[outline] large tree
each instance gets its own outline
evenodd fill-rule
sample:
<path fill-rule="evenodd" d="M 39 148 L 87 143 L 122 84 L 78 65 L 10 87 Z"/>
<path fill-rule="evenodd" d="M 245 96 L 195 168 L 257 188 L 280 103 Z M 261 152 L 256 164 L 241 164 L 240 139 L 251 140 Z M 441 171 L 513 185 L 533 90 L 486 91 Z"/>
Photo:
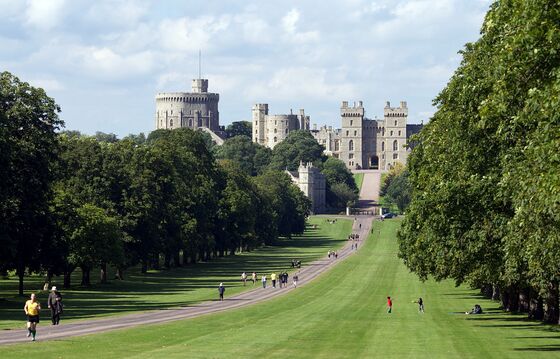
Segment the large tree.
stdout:
<path fill-rule="evenodd" d="M 400 252 L 408 267 L 423 277 L 448 278 L 482 287 L 493 286 L 495 295 L 500 293 L 504 308 L 511 310 L 524 310 L 545 300 L 547 321 L 557 321 L 560 273 L 556 264 L 560 261 L 559 212 L 559 151 L 560 135 L 557 111 L 560 78 L 560 3 L 550 0 L 531 1 L 508 0 L 495 2 L 486 16 L 479 41 L 465 46 L 462 63 L 435 102 L 438 109 L 433 118 L 417 137 L 417 145 L 409 158 L 409 165 L 412 200 L 399 236 Z"/>
<path fill-rule="evenodd" d="M 289 132 L 289 135 L 281 142 L 275 146 L 272 153 L 272 157 L 270 167 L 276 170 L 297 170 L 301 162 L 309 162 L 318 165 L 322 161 L 324 148 L 321 146 L 309 131 L 301 130 Z"/>
<path fill-rule="evenodd" d="M 56 132 L 64 123 L 57 117 L 60 109 L 53 99 L 47 96 L 43 89 L 33 87 L 7 72 L 1 72 L 0 77 L 0 248 L 0 270 L 15 269 L 19 278 L 19 294 L 23 296 L 23 280 L 26 269 L 39 270 L 41 263 L 40 248 L 49 245 L 43 242 L 51 240 L 46 234 L 51 233 L 44 228 L 48 225 L 48 202 L 51 196 L 51 184 L 53 180 L 53 165 L 56 161 L 58 144 Z"/>

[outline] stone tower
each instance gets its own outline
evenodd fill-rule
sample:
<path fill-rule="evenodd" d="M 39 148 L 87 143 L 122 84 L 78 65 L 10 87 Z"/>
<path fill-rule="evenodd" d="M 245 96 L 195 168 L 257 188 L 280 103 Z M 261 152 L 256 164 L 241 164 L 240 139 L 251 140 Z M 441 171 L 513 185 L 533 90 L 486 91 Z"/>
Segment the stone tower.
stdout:
<path fill-rule="evenodd" d="M 266 117 L 268 114 L 268 104 L 255 104 L 252 109 L 252 132 L 253 142 L 257 143 L 261 145 L 266 145 Z"/>
<path fill-rule="evenodd" d="M 341 120 L 340 149 L 340 158 L 346 165 L 349 169 L 362 168 L 365 162 L 363 156 L 363 123 L 365 111 L 361 100 L 350 107 L 347 101 L 343 101 L 340 111 L 341 111 Z"/>
<path fill-rule="evenodd" d="M 382 155 L 380 162 L 380 168 L 385 169 L 390 169 L 397 162 L 406 163 L 408 154 L 406 147 L 407 137 L 407 124 L 408 110 L 406 101 L 401 101 L 400 106 L 398 107 L 391 107 L 390 102 L 387 101 L 384 111 L 384 124 L 383 128 L 381 149 Z"/>
<path fill-rule="evenodd" d="M 209 129 L 214 132 L 220 132 L 218 107 L 219 99 L 219 94 L 208 92 L 208 79 L 192 79 L 192 92 L 157 93 L 156 98 L 156 111 L 155 115 L 156 129 L 173 129 L 183 127 L 187 127 L 193 129 L 204 127 Z"/>
<path fill-rule="evenodd" d="M 309 130 L 310 124 L 310 117 L 305 115 L 305 111 L 302 109 L 299 110 L 299 115 L 294 114 L 291 110 L 289 114 L 270 115 L 269 112 L 268 104 L 255 104 L 252 108 L 252 138 L 253 142 L 257 143 L 270 148 L 274 148 L 279 143 L 283 141 L 288 136 L 290 132 L 301 129 Z"/>

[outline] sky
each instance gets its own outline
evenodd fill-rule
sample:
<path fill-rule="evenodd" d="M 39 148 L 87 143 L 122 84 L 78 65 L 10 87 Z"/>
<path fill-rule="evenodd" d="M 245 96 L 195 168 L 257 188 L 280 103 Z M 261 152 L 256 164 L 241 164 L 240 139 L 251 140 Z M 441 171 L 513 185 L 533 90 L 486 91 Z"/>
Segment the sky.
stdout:
<path fill-rule="evenodd" d="M 434 111 L 432 101 L 444 87 L 462 58 L 457 54 L 467 42 L 476 41 L 491 0 L 292 0 L 163 0 L 159 1 L 129 0 L 0 0 L 0 71 L 8 71 L 34 86 L 43 88 L 63 108 L 60 117 L 66 122 L 66 129 L 91 134 L 100 131 L 124 136 L 131 133 L 154 131 L 155 94 L 159 92 L 191 91 L 191 79 L 198 77 L 199 50 L 202 54 L 202 77 L 209 79 L 209 91 L 220 94 L 220 124 L 226 125 L 234 121 L 251 120 L 251 106 L 256 103 L 268 103 L 270 114 L 283 114 L 303 108 L 314 124 L 340 127 L 340 106 L 342 101 L 363 101 L 367 118 L 382 117 L 385 101 L 396 105 L 407 100 L 409 111 L 409 123 L 427 122 Z"/>

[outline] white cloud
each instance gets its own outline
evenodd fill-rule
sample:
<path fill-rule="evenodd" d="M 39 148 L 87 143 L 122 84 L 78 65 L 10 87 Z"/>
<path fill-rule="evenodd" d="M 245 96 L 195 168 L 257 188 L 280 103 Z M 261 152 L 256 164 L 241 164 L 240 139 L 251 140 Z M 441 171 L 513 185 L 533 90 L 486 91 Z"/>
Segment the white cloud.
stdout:
<path fill-rule="evenodd" d="M 212 47 L 212 38 L 218 34 L 227 30 L 230 24 L 230 19 L 227 15 L 218 18 L 211 16 L 202 16 L 204 17 L 192 18 L 166 19 L 161 22 L 159 26 L 159 37 L 160 45 L 165 49 L 171 51 L 177 51 L 196 52 L 200 49 L 204 50 Z"/>
<path fill-rule="evenodd" d="M 344 81 L 336 76 L 328 76 L 329 72 L 323 69 L 300 67 L 290 67 L 275 71 L 270 78 L 256 83 L 246 89 L 247 97 L 255 99 L 257 102 L 265 100 L 287 100 L 300 101 L 304 98 L 306 101 L 325 100 L 330 100 L 337 101 L 342 98 L 357 96 L 353 85 Z"/>
<path fill-rule="evenodd" d="M 109 1 L 101 2 L 99 1 L 94 3 L 89 9 L 86 16 L 88 20 L 102 24 L 106 27 L 108 23 L 112 26 L 121 27 L 130 27 L 135 25 L 148 14 L 149 7 L 147 2 L 143 1 L 127 0 L 111 0 Z"/>
<path fill-rule="evenodd" d="M 43 88 L 47 93 L 52 92 L 61 91 L 65 89 L 65 86 L 58 80 L 53 78 L 47 77 L 38 77 L 40 78 L 31 79 L 28 81 L 31 86 Z"/>
<path fill-rule="evenodd" d="M 42 30 L 49 30 L 57 26 L 64 16 L 65 0 L 28 0 L 26 13 L 25 15 L 27 24 Z"/>
<path fill-rule="evenodd" d="M 282 26 L 286 34 L 288 39 L 299 43 L 303 43 L 313 41 L 317 41 L 319 38 L 319 32 L 317 31 L 297 32 L 297 26 L 301 15 L 299 11 L 294 8 L 287 13 L 281 20 Z"/>

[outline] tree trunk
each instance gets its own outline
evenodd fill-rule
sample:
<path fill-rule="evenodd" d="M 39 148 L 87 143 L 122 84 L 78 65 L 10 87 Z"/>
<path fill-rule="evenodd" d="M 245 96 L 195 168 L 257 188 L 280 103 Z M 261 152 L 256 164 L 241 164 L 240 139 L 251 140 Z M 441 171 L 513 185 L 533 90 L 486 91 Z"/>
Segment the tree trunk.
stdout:
<path fill-rule="evenodd" d="M 167 251 L 164 255 L 164 267 L 165 269 L 169 269 L 171 266 L 171 257 L 169 253 Z"/>
<path fill-rule="evenodd" d="M 527 287 L 519 292 L 519 303 L 517 311 L 521 313 L 525 313 L 529 311 L 530 303 L 530 291 Z"/>
<path fill-rule="evenodd" d="M 18 266 L 17 270 L 18 280 L 18 294 L 21 296 L 25 295 L 24 294 L 24 275 L 25 267 L 20 263 Z"/>
<path fill-rule="evenodd" d="M 72 271 L 64 271 L 63 276 L 63 288 L 68 289 L 70 288 L 71 284 L 71 277 Z"/>
<path fill-rule="evenodd" d="M 91 285 L 90 278 L 90 268 L 88 267 L 81 267 L 82 272 L 82 276 L 81 285 L 84 286 L 89 286 Z"/>
<path fill-rule="evenodd" d="M 549 292 L 548 297 L 546 301 L 546 305 L 547 309 L 546 308 L 545 318 L 544 318 L 547 323 L 558 323 L 559 317 L 559 303 L 558 282 L 552 282 L 549 286 Z"/>
<path fill-rule="evenodd" d="M 173 262 L 176 267 L 180 267 L 182 266 L 181 261 L 180 255 L 180 251 L 176 251 L 174 254 Z"/>
<path fill-rule="evenodd" d="M 529 319 L 542 320 L 544 316 L 543 301 L 542 297 L 533 292 L 533 296 L 530 300 L 528 316 Z"/>
<path fill-rule="evenodd" d="M 146 274 L 148 269 L 148 264 L 147 260 L 143 259 L 141 262 L 141 272 L 142 274 Z"/>
<path fill-rule="evenodd" d="M 120 280 L 124 280 L 124 270 L 121 268 L 117 268 L 115 278 L 116 276 L 116 279 Z"/>
<path fill-rule="evenodd" d="M 105 283 L 107 283 L 107 265 L 108 264 L 104 263 L 101 265 L 100 276 L 100 282 L 104 284 Z"/>
<path fill-rule="evenodd" d="M 492 286 L 492 300 L 499 300 L 500 296 L 500 289 L 498 285 L 494 284 Z"/>
<path fill-rule="evenodd" d="M 153 256 L 152 261 L 152 268 L 156 270 L 159 270 L 160 268 L 159 258 L 159 254 L 157 254 Z"/>

